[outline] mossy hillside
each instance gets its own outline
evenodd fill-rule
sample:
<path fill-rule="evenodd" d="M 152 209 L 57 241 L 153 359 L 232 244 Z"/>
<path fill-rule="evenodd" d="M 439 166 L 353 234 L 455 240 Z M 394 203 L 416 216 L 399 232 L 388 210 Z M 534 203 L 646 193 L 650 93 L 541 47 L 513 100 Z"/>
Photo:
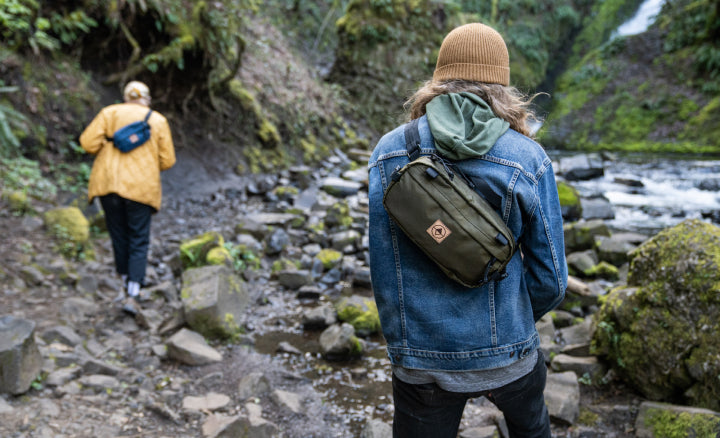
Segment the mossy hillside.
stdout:
<path fill-rule="evenodd" d="M 720 352 L 720 346 L 716 341 L 720 326 L 720 228 L 698 220 L 687 220 L 675 227 L 664 230 L 644 243 L 632 253 L 627 286 L 615 289 L 602 298 L 602 306 L 596 317 L 597 328 L 593 341 L 594 350 L 607 358 L 618 374 L 650 399 L 685 403 L 717 410 L 720 406 L 720 363 L 716 360 Z"/>
<path fill-rule="evenodd" d="M 708 34 L 720 33 L 716 23 L 708 23 L 707 32 L 694 36 L 691 25 L 681 32 L 673 23 L 694 16 L 693 23 L 705 26 L 706 16 L 701 13 L 713 8 L 709 1 L 697 1 L 692 8 L 685 8 L 687 2 L 667 2 L 655 26 L 643 34 L 615 39 L 589 52 L 576 64 L 571 66 L 559 79 L 554 94 L 554 105 L 538 138 L 548 147 L 564 149 L 689 153 L 720 153 L 720 142 L 718 135 L 718 98 L 720 85 L 720 52 L 709 48 Z M 716 61 L 701 63 L 701 55 Z"/>

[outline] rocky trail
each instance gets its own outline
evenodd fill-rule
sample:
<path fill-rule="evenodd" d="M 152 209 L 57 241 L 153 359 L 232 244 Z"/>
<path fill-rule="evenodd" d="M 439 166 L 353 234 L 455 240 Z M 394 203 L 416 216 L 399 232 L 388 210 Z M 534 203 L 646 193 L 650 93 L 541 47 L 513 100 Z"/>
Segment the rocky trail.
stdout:
<path fill-rule="evenodd" d="M 113 271 L 111 247 L 107 234 L 94 238 L 94 260 L 71 261 L 58 254 L 40 215 L 17 216 L 4 207 L 0 216 L 0 329 L 35 342 L 39 357 L 25 352 L 26 363 L 40 362 L 41 373 L 24 392 L 0 395 L 0 437 L 390 437 L 392 408 L 389 361 L 385 358 L 382 338 L 376 333 L 364 333 L 338 321 L 337 302 L 344 298 L 356 302 L 371 300 L 367 256 L 365 171 L 361 157 L 350 157 L 338 152 L 321 169 L 295 168 L 280 174 L 228 179 L 225 184 L 210 183 L 205 190 L 183 190 L 182 178 L 169 177 L 164 208 L 154 217 L 146 292 L 149 296 L 136 318 L 123 313 L 113 300 L 121 286 Z M 596 301 L 612 283 L 600 280 L 589 284 L 573 281 L 569 295 L 575 305 L 537 323 L 550 371 L 546 395 L 553 422 L 554 437 L 614 437 L 651 436 L 637 420 L 649 403 L 619 382 L 588 350 Z M 235 273 L 245 285 L 246 308 L 237 324 L 243 329 L 229 341 L 205 338 L 190 329 L 183 315 L 183 293 L 189 286 L 181 264 L 180 244 L 209 231 L 218 232 L 225 240 L 261 256 Z M 467 404 L 459 436 L 466 438 L 507 436 L 501 413 L 485 399 L 476 399 Z M 364 349 L 361 356 L 331 354 L 348 349 L 331 345 L 348 326 Z M 317 254 L 330 247 L 342 255 L 334 264 L 322 264 Z M 54 207 L 39 202 L 33 207 L 40 213 Z M 276 261 L 293 260 L 294 266 L 277 268 Z"/>

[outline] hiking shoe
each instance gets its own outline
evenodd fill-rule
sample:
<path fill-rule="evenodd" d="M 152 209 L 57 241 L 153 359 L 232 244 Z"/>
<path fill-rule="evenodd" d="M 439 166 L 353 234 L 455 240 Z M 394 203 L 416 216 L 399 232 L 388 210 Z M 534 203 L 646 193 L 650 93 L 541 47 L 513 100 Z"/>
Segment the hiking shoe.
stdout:
<path fill-rule="evenodd" d="M 135 298 L 129 297 L 123 301 L 122 306 L 122 311 L 127 314 L 132 316 L 136 316 L 138 312 L 140 307 Z"/>

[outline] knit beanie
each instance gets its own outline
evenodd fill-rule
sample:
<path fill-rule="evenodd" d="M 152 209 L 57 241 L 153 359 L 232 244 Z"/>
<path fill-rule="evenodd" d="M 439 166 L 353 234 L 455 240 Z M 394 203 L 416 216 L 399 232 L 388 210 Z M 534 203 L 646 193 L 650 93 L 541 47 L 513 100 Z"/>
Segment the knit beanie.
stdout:
<path fill-rule="evenodd" d="M 138 99 L 143 98 L 150 98 L 150 91 L 147 85 L 139 81 L 131 81 L 125 86 L 123 96 L 125 101 L 129 101 Z"/>
<path fill-rule="evenodd" d="M 508 86 L 510 73 L 508 50 L 502 37 L 497 31 L 481 23 L 471 23 L 456 28 L 449 33 L 443 41 L 439 51 L 436 67 L 433 76 L 433 80 L 438 81 L 459 79 L 487 83 L 495 83 Z"/>

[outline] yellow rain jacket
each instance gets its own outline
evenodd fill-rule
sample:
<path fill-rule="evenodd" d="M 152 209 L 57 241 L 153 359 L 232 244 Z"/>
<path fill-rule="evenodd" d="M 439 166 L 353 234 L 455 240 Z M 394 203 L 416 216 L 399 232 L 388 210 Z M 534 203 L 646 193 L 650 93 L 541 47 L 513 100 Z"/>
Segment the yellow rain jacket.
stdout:
<path fill-rule="evenodd" d="M 94 197 L 114 193 L 124 198 L 151 206 L 157 211 L 160 207 L 162 198 L 160 172 L 173 166 L 176 159 L 170 129 L 165 117 L 154 110 L 148 121 L 151 128 L 151 138 L 144 144 L 127 153 L 120 152 L 107 138 L 112 137 L 116 130 L 128 124 L 143 120 L 151 108 L 135 103 L 121 103 L 103 108 L 80 136 L 80 143 L 84 150 L 92 154 L 96 154 L 89 181 L 88 197 L 91 202 Z"/>

